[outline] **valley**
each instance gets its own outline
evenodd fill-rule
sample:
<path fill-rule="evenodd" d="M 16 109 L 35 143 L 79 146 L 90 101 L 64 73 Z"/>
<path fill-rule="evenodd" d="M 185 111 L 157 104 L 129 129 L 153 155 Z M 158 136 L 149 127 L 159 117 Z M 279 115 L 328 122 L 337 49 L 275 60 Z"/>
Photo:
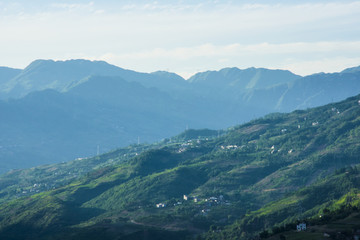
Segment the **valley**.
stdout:
<path fill-rule="evenodd" d="M 130 0 L 114 1 L 82 0 L 24 1 L 0 0 L 0 240 L 360 240 L 360 0 L 303 0 L 299 1 L 259 0 L 224 1 L 212 0 Z"/>
<path fill-rule="evenodd" d="M 24 69 L 0 68 L 0 109 L 1 113 L 0 124 L 0 173 L 20 168 L 31 168 L 39 165 L 64 162 L 74 159 L 95 156 L 98 152 L 105 153 L 119 147 L 125 147 L 132 144 L 160 142 L 164 139 L 178 134 L 188 128 L 197 129 L 223 129 L 246 122 L 273 112 L 287 112 L 314 107 L 342 100 L 360 93 L 360 73 L 358 68 L 346 69 L 342 72 L 330 74 L 318 74 L 302 77 L 285 70 L 276 70 L 260 68 L 241 69 L 237 68 L 225 68 L 218 71 L 208 71 L 195 74 L 187 80 L 173 73 L 161 71 L 150 73 L 142 73 L 121 68 L 102 61 L 78 60 L 65 61 L 36 60 Z"/>
<path fill-rule="evenodd" d="M 285 114 L 272 114 L 229 129 L 223 132 L 204 130 L 189 130 L 177 136 L 154 144 L 134 145 L 91 158 L 12 172 L 1 176 L 0 181 L 4 187 L 1 200 L 0 236 L 13 236 L 12 239 L 21 239 L 30 234 L 37 239 L 83 239 L 117 239 L 143 239 L 144 234 L 150 239 L 165 239 L 169 237 L 180 239 L 196 237 L 202 239 L 250 239 L 259 235 L 273 237 L 277 234 L 276 227 L 292 226 L 297 219 L 313 222 L 312 227 L 322 222 L 315 219 L 328 211 L 336 213 L 337 209 L 353 207 L 354 215 L 359 207 L 359 162 L 360 96 L 355 96 L 344 101 L 306 110 L 299 110 Z M 28 177 L 29 186 L 35 189 L 42 184 L 36 178 L 60 183 L 54 189 L 27 195 L 12 197 L 18 184 L 16 174 Z M 77 176 L 68 177 L 76 168 L 79 172 Z M 64 172 L 58 178 L 54 178 L 54 172 Z M 290 237 L 291 233 L 283 232 L 284 236 Z M 334 219 L 342 219 L 345 215 Z M 357 228 L 357 223 L 351 227 Z M 264 235 L 265 229 L 269 235 Z"/>

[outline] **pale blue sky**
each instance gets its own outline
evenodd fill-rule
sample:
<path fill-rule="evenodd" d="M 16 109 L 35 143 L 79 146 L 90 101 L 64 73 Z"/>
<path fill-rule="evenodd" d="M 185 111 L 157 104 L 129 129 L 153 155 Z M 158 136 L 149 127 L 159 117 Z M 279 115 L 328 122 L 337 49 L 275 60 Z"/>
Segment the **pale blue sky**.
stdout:
<path fill-rule="evenodd" d="M 96 60 L 103 60 L 120 67 L 146 72 L 165 70 L 175 72 L 185 77 L 199 71 L 220 69 L 226 67 L 259 67 L 288 69 L 298 74 L 304 75 L 319 72 L 335 72 L 347 67 L 360 65 L 360 1 L 201 1 L 138 1 L 88 1 L 84 0 L 72 1 L 57 0 L 53 1 L 38 0 L 32 1 L 0 1 L 0 66 L 23 68 L 36 59 L 50 59 L 61 60 L 81 58 Z"/>

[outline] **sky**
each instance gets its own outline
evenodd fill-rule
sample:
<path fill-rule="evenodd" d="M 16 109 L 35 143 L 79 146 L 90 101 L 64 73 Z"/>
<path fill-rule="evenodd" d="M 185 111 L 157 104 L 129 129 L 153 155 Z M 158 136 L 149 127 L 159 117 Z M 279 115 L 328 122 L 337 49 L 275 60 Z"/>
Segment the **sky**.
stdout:
<path fill-rule="evenodd" d="M 197 72 L 209 70 L 217 70 L 227 67 L 237 67 L 242 69 L 252 67 L 261 67 L 275 69 L 286 69 L 300 75 L 307 75 L 320 72 L 337 72 L 346 68 L 360 65 L 360 1 L 315 0 L 311 1 L 303 0 L 282 1 L 264 0 L 213 1 L 185 0 L 180 1 L 111 0 L 107 1 L 65 0 L 12 0 L 0 1 L 0 65 L 16 68 L 24 68 L 36 59 L 49 59 L 58 60 L 79 59 L 102 60 L 120 67 L 142 72 L 167 71 L 174 72 L 186 78 Z"/>

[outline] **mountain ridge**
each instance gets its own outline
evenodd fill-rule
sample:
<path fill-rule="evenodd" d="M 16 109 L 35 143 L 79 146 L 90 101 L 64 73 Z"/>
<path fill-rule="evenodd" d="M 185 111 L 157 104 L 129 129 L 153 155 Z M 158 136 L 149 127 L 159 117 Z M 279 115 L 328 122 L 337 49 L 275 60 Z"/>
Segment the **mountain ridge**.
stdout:
<path fill-rule="evenodd" d="M 338 202 L 354 189 L 359 189 L 358 181 L 359 173 L 355 168 L 360 167 L 360 137 L 360 94 L 344 101 L 306 110 L 299 110 L 289 113 L 275 113 L 231 128 L 224 135 L 212 137 L 192 134 L 195 138 L 188 140 L 181 137 L 165 140 L 155 147 L 138 151 L 139 145 L 132 146 L 132 157 L 124 159 L 124 149 L 119 149 L 107 154 L 88 159 L 78 160 L 67 164 L 77 164 L 78 170 L 88 162 L 106 163 L 110 165 L 93 169 L 50 191 L 43 191 L 30 197 L 25 195 L 17 200 L 0 204 L 0 236 L 14 236 L 14 239 L 22 239 L 27 233 L 38 239 L 57 238 L 65 238 L 76 239 L 81 237 L 97 239 L 100 235 L 92 234 L 99 229 L 105 239 L 124 238 L 133 238 L 133 232 L 126 229 L 134 229 L 141 237 L 149 228 L 161 232 L 149 233 L 149 239 L 158 239 L 157 234 L 178 234 L 182 239 L 203 232 L 205 239 L 252 239 L 263 230 L 286 221 L 293 221 L 292 214 L 299 209 L 297 204 L 301 205 L 304 214 L 295 214 L 300 217 L 312 216 L 331 204 L 331 196 Z M 52 166 L 34 171 L 36 178 L 28 183 L 29 189 L 35 190 L 44 184 L 41 177 L 44 173 L 54 176 L 61 166 Z M 192 197 L 192 201 L 184 199 L 184 195 Z M 25 194 L 23 188 L 14 192 Z M 156 207 L 160 202 L 167 206 Z M 351 167 L 355 170 L 341 170 Z M 212 131 L 203 133 L 213 135 Z"/>
<path fill-rule="evenodd" d="M 15 77 L 6 83 L 5 88 L 1 91 L 9 97 L 16 98 L 22 97 L 32 91 L 37 91 L 52 88 L 58 91 L 63 92 L 68 90 L 68 87 L 83 79 L 93 75 L 116 76 L 120 76 L 129 81 L 140 80 L 144 78 L 148 78 L 151 85 L 155 84 L 158 79 L 156 74 L 139 73 L 134 71 L 121 68 L 103 61 L 93 61 L 82 59 L 74 59 L 72 60 L 61 61 L 47 60 L 36 60 L 31 63 Z M 175 74 L 171 74 L 172 77 L 176 76 L 176 80 L 178 81 L 183 78 Z M 158 83 L 156 87 L 160 87 Z"/>
<path fill-rule="evenodd" d="M 197 74 L 187 81 L 176 74 L 162 71 L 151 73 L 141 73 L 120 68 L 102 61 L 77 60 L 65 61 L 39 60 L 34 62 L 12 79 L 6 78 L 0 79 L 1 83 L 16 86 L 6 94 L 7 88 L 0 87 L 1 112 L 10 116 L 0 117 L 0 127 L 3 133 L 0 137 L 0 156 L 3 172 L 22 166 L 34 166 L 45 161 L 59 162 L 80 157 L 93 156 L 98 145 L 105 151 L 137 142 L 138 137 L 145 142 L 152 142 L 171 137 L 187 128 L 199 128 L 222 129 L 274 112 L 289 112 L 296 109 L 305 109 L 345 99 L 360 92 L 360 74 L 356 71 L 328 74 L 318 74 L 302 77 L 285 70 L 271 70 L 260 68 L 239 69 L 231 68 Z M 48 149 L 63 149 L 63 154 L 59 151 L 52 155 Z M 48 115 L 50 113 L 57 117 L 51 119 Z M 12 122 L 8 119 L 12 117 L 18 120 Z M 63 137 L 61 143 L 56 134 Z M 47 90 L 52 89 L 61 95 Z M 13 75 L 20 71 L 14 70 Z M 40 143 L 34 147 L 35 142 Z M 41 101 L 36 99 L 36 94 Z"/>

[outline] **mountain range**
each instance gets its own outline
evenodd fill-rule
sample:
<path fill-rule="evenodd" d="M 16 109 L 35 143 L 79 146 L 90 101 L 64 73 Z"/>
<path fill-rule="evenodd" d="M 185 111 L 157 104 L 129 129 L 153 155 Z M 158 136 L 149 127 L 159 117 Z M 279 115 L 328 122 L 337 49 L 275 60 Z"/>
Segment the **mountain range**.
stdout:
<path fill-rule="evenodd" d="M 294 111 L 290 113 L 273 113 L 223 131 L 189 129 L 181 134 L 154 144 L 136 144 L 94 157 L 22 170 L 15 170 L 0 176 L 0 238 L 11 239 L 205 239 L 321 239 L 326 232 L 330 239 L 344 239 L 352 237 L 360 228 L 360 157 L 360 94 L 346 100 L 311 109 Z M 296 233 L 296 223 L 307 222 L 309 231 Z"/>
<path fill-rule="evenodd" d="M 327 74 L 323 73 L 302 77 L 285 70 L 274 70 L 259 68 L 240 69 L 236 68 L 226 68 L 221 70 L 198 73 L 187 80 L 173 73 L 160 71 L 152 73 L 141 73 L 120 68 L 102 61 L 74 60 L 65 61 L 37 60 L 24 69 L 0 68 L 0 132 L 0 172 L 42 164 L 66 161 L 80 157 L 86 157 L 109 151 L 114 148 L 138 143 L 159 141 L 177 134 L 189 127 L 196 128 L 225 129 L 230 126 L 248 121 L 272 112 L 288 112 L 298 109 L 304 109 L 342 100 L 360 92 L 360 72 L 358 67 L 347 69 L 339 73 Z"/>

